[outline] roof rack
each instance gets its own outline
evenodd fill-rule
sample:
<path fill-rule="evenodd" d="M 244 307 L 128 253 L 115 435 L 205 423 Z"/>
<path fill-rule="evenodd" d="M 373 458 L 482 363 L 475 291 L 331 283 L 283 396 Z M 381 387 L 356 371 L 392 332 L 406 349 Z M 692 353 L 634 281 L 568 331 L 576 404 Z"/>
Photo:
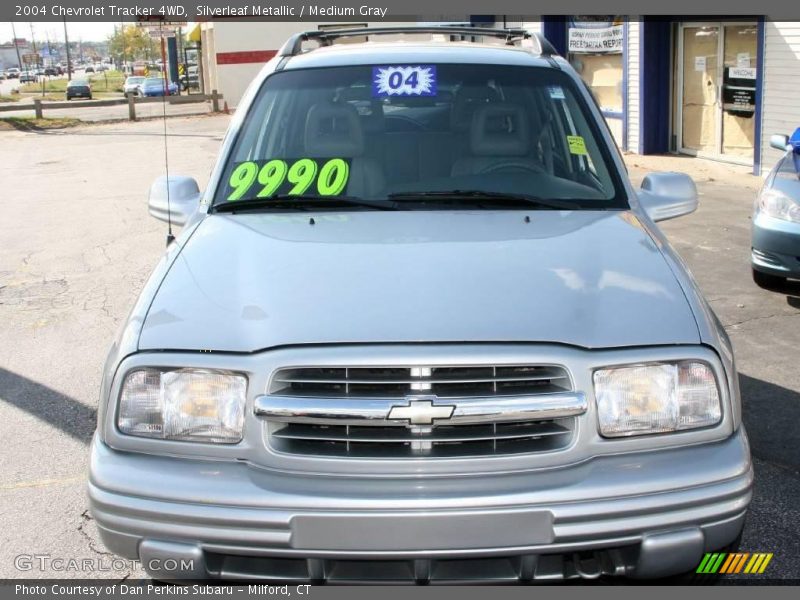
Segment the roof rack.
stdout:
<path fill-rule="evenodd" d="M 513 45 L 517 42 L 528 39 L 534 40 L 538 44 L 539 55 L 547 57 L 559 54 L 552 45 L 542 34 L 519 28 L 500 29 L 459 26 L 397 26 L 395 27 L 365 28 L 353 28 L 333 30 L 314 30 L 302 32 L 292 35 L 277 53 L 279 57 L 289 57 L 301 54 L 303 42 L 310 41 L 316 41 L 321 46 L 331 46 L 336 39 L 351 37 L 426 33 L 435 34 L 473 36 L 484 36 L 504 39 L 507 45 Z"/>

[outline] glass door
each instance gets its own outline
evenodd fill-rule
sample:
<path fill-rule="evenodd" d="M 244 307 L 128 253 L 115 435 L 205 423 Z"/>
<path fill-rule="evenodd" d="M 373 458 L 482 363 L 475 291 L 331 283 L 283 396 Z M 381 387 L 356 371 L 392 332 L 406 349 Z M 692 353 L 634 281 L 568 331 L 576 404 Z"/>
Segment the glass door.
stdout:
<path fill-rule="evenodd" d="M 682 26 L 680 39 L 682 59 L 681 98 L 680 105 L 681 151 L 691 154 L 715 154 L 718 150 L 718 124 L 720 109 L 720 100 L 718 91 L 720 30 L 719 25 Z"/>
<path fill-rule="evenodd" d="M 724 25 L 724 43 L 722 104 L 722 120 L 721 153 L 727 157 L 734 157 L 746 159 L 752 162 L 754 154 L 755 130 L 756 61 L 757 43 L 757 28 L 756 24 L 740 25 Z"/>
<path fill-rule="evenodd" d="M 755 133 L 755 107 L 757 44 L 757 27 L 755 23 L 685 23 L 679 27 L 679 78 L 678 131 L 680 151 L 687 154 L 710 157 L 743 164 L 753 164 Z"/>

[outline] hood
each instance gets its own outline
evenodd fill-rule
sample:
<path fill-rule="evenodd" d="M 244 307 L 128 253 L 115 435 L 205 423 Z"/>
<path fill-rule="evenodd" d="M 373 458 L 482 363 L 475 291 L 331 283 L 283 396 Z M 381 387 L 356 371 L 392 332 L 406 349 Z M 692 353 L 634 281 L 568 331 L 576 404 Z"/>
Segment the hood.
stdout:
<path fill-rule="evenodd" d="M 517 211 L 392 212 L 362 211 L 338 213 L 213 214 L 203 220 L 181 251 L 156 294 L 141 330 L 139 349 L 175 349 L 248 352 L 283 345 L 322 343 L 466 342 L 554 342 L 592 348 L 643 345 L 699 343 L 698 328 L 684 294 L 655 242 L 632 213 L 619 211 Z"/>

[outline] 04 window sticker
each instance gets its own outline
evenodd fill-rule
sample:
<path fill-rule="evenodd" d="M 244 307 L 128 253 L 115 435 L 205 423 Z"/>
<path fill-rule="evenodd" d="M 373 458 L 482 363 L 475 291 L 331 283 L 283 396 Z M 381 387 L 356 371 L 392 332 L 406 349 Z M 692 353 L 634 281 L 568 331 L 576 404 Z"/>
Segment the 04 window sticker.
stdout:
<path fill-rule="evenodd" d="M 342 195 L 345 191 L 349 180 L 350 168 L 349 159 L 341 158 L 320 159 L 316 158 L 299 158 L 297 159 L 273 159 L 257 161 L 244 161 L 236 164 L 228 179 L 228 201 L 235 201 L 250 198 L 268 198 L 274 196 L 311 194 L 332 197 Z"/>
<path fill-rule="evenodd" d="M 415 97 L 431 97 L 437 95 L 437 71 L 435 65 L 395 65 L 393 66 L 377 66 L 372 68 L 372 97 L 408 96 Z"/>

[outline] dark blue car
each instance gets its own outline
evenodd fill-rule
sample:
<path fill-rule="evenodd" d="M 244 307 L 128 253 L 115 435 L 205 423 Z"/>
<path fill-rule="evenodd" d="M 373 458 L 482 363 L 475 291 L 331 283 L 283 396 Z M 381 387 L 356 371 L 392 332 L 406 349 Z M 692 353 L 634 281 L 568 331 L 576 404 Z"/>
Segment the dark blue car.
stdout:
<path fill-rule="evenodd" d="M 752 250 L 751 259 L 754 282 L 763 287 L 771 287 L 781 284 L 788 278 L 800 279 L 800 127 L 789 138 L 785 135 L 773 135 L 770 142 L 772 147 L 785 151 L 784 156 L 780 159 L 767 178 L 755 204 L 752 226 Z"/>
<path fill-rule="evenodd" d="M 165 95 L 165 80 L 162 78 L 147 78 L 139 87 L 139 95 L 145 97 L 156 97 Z M 166 95 L 178 95 L 178 85 L 169 81 L 166 91 Z"/>

